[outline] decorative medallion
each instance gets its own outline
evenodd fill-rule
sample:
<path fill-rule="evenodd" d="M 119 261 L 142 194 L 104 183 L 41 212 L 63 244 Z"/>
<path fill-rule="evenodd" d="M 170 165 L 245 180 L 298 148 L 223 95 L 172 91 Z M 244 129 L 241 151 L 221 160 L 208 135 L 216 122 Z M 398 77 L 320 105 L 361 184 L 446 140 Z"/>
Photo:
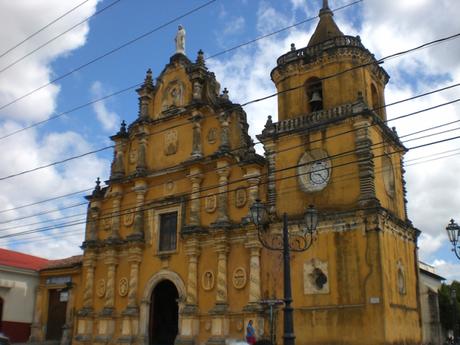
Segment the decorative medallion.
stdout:
<path fill-rule="evenodd" d="M 128 294 L 129 284 L 128 280 L 126 277 L 122 277 L 119 282 L 118 291 L 120 296 L 124 297 Z"/>
<path fill-rule="evenodd" d="M 205 271 L 202 276 L 202 286 L 204 290 L 208 291 L 213 289 L 214 285 L 214 275 L 212 271 Z"/>
<path fill-rule="evenodd" d="M 327 185 L 331 176 L 331 162 L 326 152 L 320 149 L 314 149 L 303 154 L 299 160 L 297 169 L 298 175 L 298 179 L 301 189 L 305 192 L 315 192 L 323 190 Z"/>
<path fill-rule="evenodd" d="M 168 195 L 173 194 L 175 190 L 175 185 L 174 181 L 170 180 L 171 181 L 167 181 L 164 185 L 164 193 Z"/>
<path fill-rule="evenodd" d="M 208 213 L 214 213 L 217 207 L 217 199 L 216 195 L 208 195 L 205 199 L 205 211 Z"/>
<path fill-rule="evenodd" d="M 129 154 L 129 163 L 131 164 L 135 164 L 137 162 L 138 152 L 136 149 L 132 149 Z"/>
<path fill-rule="evenodd" d="M 164 136 L 164 151 L 165 155 L 172 155 L 176 153 L 177 152 L 178 142 L 178 135 L 177 130 L 171 130 L 167 132 L 166 132 Z"/>
<path fill-rule="evenodd" d="M 237 208 L 241 208 L 245 206 L 247 201 L 247 196 L 246 189 L 244 188 L 239 188 L 235 190 L 235 205 Z"/>
<path fill-rule="evenodd" d="M 133 224 L 134 220 L 134 212 L 130 211 L 130 212 L 124 215 L 123 218 L 123 224 L 127 227 L 131 226 Z"/>
<path fill-rule="evenodd" d="M 242 267 L 237 267 L 233 272 L 232 283 L 233 281 L 233 286 L 237 289 L 241 289 L 245 287 L 247 279 L 246 272 L 246 270 Z"/>
<path fill-rule="evenodd" d="M 96 286 L 96 293 L 99 298 L 100 298 L 104 297 L 106 290 L 106 284 L 104 279 L 99 279 Z"/>
<path fill-rule="evenodd" d="M 207 140 L 209 144 L 212 144 L 216 143 L 217 139 L 217 128 L 213 127 L 209 129 L 207 136 Z"/>
<path fill-rule="evenodd" d="M 384 186 L 386 191 L 389 196 L 393 197 L 395 194 L 395 178 L 393 166 L 391 158 L 389 155 L 384 155 L 382 158 L 382 171 Z"/>

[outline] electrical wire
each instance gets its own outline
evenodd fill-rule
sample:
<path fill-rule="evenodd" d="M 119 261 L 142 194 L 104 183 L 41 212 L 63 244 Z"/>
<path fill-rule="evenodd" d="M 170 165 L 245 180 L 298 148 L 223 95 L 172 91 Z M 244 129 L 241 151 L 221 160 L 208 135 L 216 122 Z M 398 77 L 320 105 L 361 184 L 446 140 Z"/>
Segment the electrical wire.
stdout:
<path fill-rule="evenodd" d="M 21 41 L 0 54 L 0 58 L 4 57 L 6 55 L 23 44 L 27 41 L 34 37 L 38 34 L 43 31 L 49 27 L 74 11 L 89 1 L 90 0 L 85 0 L 83 1 L 64 13 L 41 28 L 28 36 L 24 39 Z"/>
<path fill-rule="evenodd" d="M 48 86 L 53 84 L 58 81 L 63 79 L 104 58 L 111 55 L 120 50 L 127 47 L 140 40 L 181 19 L 188 16 L 217 1 L 218 0 L 210 0 L 205 3 L 201 5 L 158 26 L 153 29 L 146 32 L 106 52 L 63 74 L 42 85 L 11 101 L 1 106 L 0 107 L 0 111 L 11 105 L 16 103 L 21 100 L 39 91 Z"/>

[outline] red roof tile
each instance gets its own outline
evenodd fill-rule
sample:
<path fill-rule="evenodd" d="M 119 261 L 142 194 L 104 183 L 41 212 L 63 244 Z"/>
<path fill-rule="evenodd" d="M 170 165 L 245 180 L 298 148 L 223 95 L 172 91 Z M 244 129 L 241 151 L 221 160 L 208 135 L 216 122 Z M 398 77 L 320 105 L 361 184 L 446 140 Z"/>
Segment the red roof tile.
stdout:
<path fill-rule="evenodd" d="M 82 263 L 83 256 L 81 255 L 75 255 L 77 256 L 73 256 L 61 259 L 55 260 L 49 260 L 47 264 L 43 267 L 42 266 L 42 270 L 58 268 L 63 268 L 72 267 L 78 265 Z"/>
<path fill-rule="evenodd" d="M 44 267 L 48 264 L 49 260 L 43 258 L 22 253 L 5 249 L 0 248 L 0 265 L 18 268 L 34 270 L 38 270 Z"/>

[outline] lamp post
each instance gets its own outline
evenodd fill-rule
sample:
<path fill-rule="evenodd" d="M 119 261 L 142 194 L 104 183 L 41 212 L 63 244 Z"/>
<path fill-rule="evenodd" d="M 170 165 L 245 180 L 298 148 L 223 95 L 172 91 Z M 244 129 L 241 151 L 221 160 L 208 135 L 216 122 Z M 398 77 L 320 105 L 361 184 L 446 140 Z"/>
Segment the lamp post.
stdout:
<path fill-rule="evenodd" d="M 265 236 L 267 233 L 269 222 L 268 212 L 264 204 L 258 198 L 250 208 L 251 217 L 253 222 L 257 227 L 259 240 L 265 248 L 271 250 L 282 251 L 283 255 L 283 269 L 284 301 L 285 305 L 283 310 L 284 314 L 284 324 L 283 345 L 295 345 L 295 335 L 294 330 L 292 300 L 290 265 L 290 251 L 299 252 L 307 250 L 312 244 L 318 221 L 318 212 L 311 204 L 307 209 L 304 215 L 304 221 L 305 225 L 301 235 L 290 235 L 288 229 L 288 220 L 286 212 L 283 215 L 283 228 L 281 242 L 278 235 L 274 235 L 269 242 Z M 295 239 L 290 242 L 290 237 Z"/>
<path fill-rule="evenodd" d="M 452 250 L 460 261 L 460 244 L 459 246 L 460 238 L 460 227 L 452 218 L 446 228 L 447 233 L 449 239 L 453 246 Z"/>
<path fill-rule="evenodd" d="M 457 328 L 458 330 L 457 323 L 457 300 L 456 289 L 453 287 L 451 290 L 451 300 L 453 308 L 453 328 L 454 344 L 458 345 L 458 333 Z"/>

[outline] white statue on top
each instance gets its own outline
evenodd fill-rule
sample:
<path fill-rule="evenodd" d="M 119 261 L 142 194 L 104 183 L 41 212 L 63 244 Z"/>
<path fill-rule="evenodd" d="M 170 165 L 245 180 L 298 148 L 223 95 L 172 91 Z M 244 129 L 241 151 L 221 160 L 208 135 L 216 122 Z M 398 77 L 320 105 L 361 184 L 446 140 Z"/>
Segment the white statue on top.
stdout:
<path fill-rule="evenodd" d="M 185 56 L 185 37 L 186 33 L 185 30 L 182 25 L 179 25 L 178 27 L 178 31 L 175 38 L 176 50 L 176 54 L 184 54 Z"/>

